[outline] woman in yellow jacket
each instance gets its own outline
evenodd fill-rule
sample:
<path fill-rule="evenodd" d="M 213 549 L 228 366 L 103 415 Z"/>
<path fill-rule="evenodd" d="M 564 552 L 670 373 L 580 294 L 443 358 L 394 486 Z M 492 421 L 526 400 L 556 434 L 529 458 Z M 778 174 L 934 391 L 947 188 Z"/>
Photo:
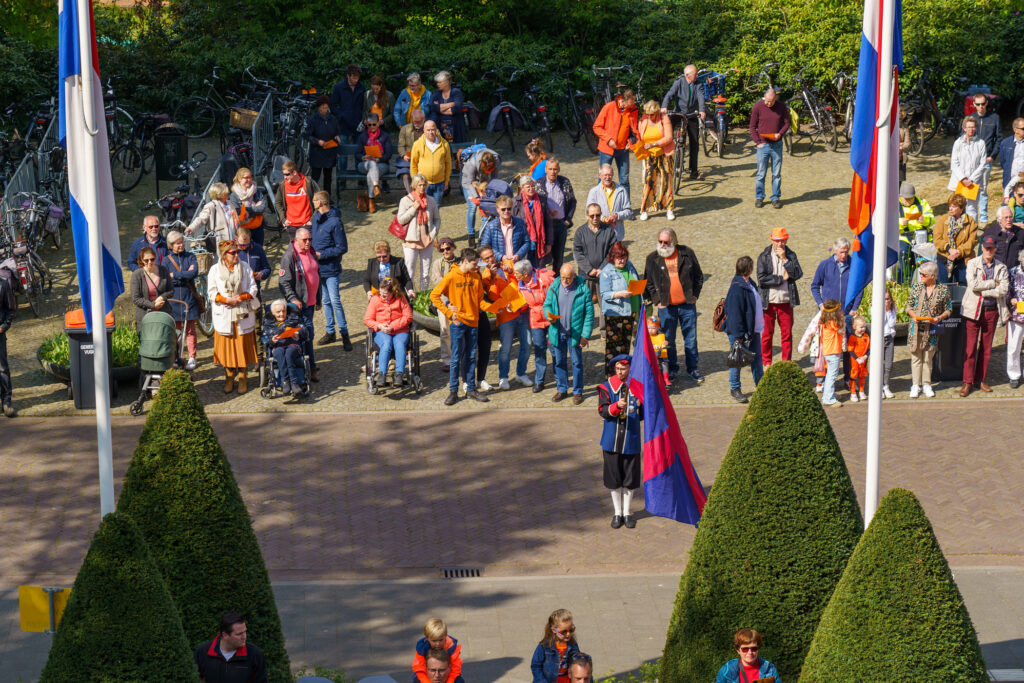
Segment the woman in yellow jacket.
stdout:
<path fill-rule="evenodd" d="M 674 149 L 672 125 L 667 115 L 662 115 L 660 105 L 653 100 L 646 103 L 644 107 L 644 115 L 638 123 L 639 141 L 634 147 L 634 152 L 642 164 L 644 182 L 639 220 L 648 220 L 648 206 L 653 211 L 666 209 L 666 219 L 674 220 L 673 206 L 672 167 L 672 156 Z"/>

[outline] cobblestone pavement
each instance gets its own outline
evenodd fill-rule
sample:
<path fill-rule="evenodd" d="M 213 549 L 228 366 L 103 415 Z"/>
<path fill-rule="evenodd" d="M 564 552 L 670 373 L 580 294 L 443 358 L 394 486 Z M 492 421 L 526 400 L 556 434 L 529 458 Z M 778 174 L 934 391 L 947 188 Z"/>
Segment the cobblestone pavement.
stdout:
<path fill-rule="evenodd" d="M 833 154 L 820 147 L 783 160 L 783 209 L 753 209 L 754 146 L 739 131 L 724 160 L 700 158 L 707 179 L 685 183 L 676 203 L 677 219 L 669 224 L 660 213 L 646 222 L 627 222 L 627 240 L 633 247 L 632 259 L 640 270 L 660 227 L 675 227 L 682 241 L 695 249 L 708 279 L 698 305 L 700 366 L 709 379 L 701 388 L 684 381 L 673 392 L 673 401 L 682 405 L 730 403 L 724 358 L 727 347 L 725 335 L 712 332 L 709 315 L 731 280 L 735 258 L 744 254 L 755 256 L 769 243 L 768 234 L 775 225 L 787 226 L 806 275 L 799 283 L 803 305 L 797 308 L 794 334 L 798 337 L 814 313 L 809 290 L 812 273 L 835 237 L 850 234 L 845 221 L 851 174 L 846 147 Z M 317 351 L 323 375 L 313 398 L 299 405 L 262 399 L 255 390 L 244 396 L 223 396 L 216 381 L 221 372 L 212 363 L 212 342 L 201 340 L 200 365 L 194 376 L 209 412 L 329 412 L 351 410 L 407 410 L 442 409 L 448 377 L 440 371 L 437 336 L 422 332 L 424 394 L 368 397 L 362 375 L 365 301 L 360 282 L 373 241 L 384 237 L 400 193 L 392 191 L 375 215 L 354 212 L 354 189 L 342 195 L 342 211 L 351 250 L 344 260 L 343 301 L 357 350 L 345 354 L 338 342 Z M 24 305 L 10 334 L 9 351 L 15 389 L 15 405 L 23 415 L 74 415 L 65 387 L 40 371 L 35 352 L 44 337 L 60 327 L 62 312 L 77 304 L 78 294 L 70 248 L 64 250 L 47 256 L 55 268 L 56 280 L 45 318 L 36 321 Z M 936 139 L 926 149 L 926 155 L 911 161 L 909 176 L 940 214 L 944 211 L 950 140 Z M 582 147 L 572 148 L 567 138 L 557 134 L 555 150 L 581 201 L 596 179 L 596 159 Z M 132 194 L 117 194 L 124 255 L 139 232 L 142 215 L 138 208 L 156 193 L 149 175 Z M 492 395 L 491 408 L 533 408 L 549 406 L 554 383 L 539 395 L 523 389 Z M 465 246 L 465 205 L 455 194 L 442 206 L 442 234 L 454 237 Z M 995 398 L 1013 395 L 1006 385 L 1003 335 L 999 333 L 990 368 Z M 599 339 L 585 351 L 588 405 L 594 405 L 594 385 L 600 376 L 604 345 Z M 903 345 L 897 351 L 892 388 L 904 397 L 909 387 L 909 355 Z M 527 168 L 522 151 L 510 156 L 504 142 L 497 150 L 506 156 L 503 176 Z M 125 414 L 134 392 L 127 384 L 115 402 L 115 414 Z M 634 203 L 638 203 L 641 180 L 637 163 L 633 163 L 631 180 Z M 496 340 L 486 379 L 497 386 Z M 281 245 L 270 245 L 269 256 L 275 267 L 282 252 Z M 939 396 L 953 396 L 953 386 L 938 387 Z M 128 319 L 130 306 L 125 295 L 119 302 Z M 270 282 L 269 292 L 277 298 L 276 274 Z M 317 316 L 318 337 L 323 330 L 322 313 Z M 448 410 L 464 410 L 470 406 L 463 402 Z"/>

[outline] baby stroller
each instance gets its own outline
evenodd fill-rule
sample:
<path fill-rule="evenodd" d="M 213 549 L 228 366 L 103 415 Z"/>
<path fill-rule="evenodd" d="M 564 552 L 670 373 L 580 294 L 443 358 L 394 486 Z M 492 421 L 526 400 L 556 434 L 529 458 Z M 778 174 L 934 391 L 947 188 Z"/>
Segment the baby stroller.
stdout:
<path fill-rule="evenodd" d="M 368 391 L 371 395 L 375 395 L 390 385 L 394 388 L 401 388 L 394 385 L 394 361 L 393 357 L 386 372 L 384 384 L 378 386 L 376 378 L 380 350 L 373 338 L 373 331 L 368 329 L 366 337 L 366 352 L 365 379 Z M 411 386 L 418 395 L 422 390 L 419 341 L 416 323 L 412 322 L 410 326 L 410 336 L 406 351 L 406 371 L 402 379 L 402 386 Z"/>
<path fill-rule="evenodd" d="M 181 334 L 181 347 L 178 349 L 178 335 L 173 317 L 169 313 L 162 311 L 151 311 L 144 316 L 139 329 L 140 344 L 139 348 L 140 364 L 140 396 L 128 406 L 131 416 L 141 415 L 145 399 L 156 397 L 163 374 L 177 364 L 184 353 L 185 336 Z M 173 300 L 185 306 L 185 315 L 187 320 L 187 305 L 184 301 Z"/>
<path fill-rule="evenodd" d="M 278 371 L 277 363 L 269 346 L 266 345 L 259 368 L 259 377 L 260 395 L 264 398 L 275 398 L 285 395 Z M 303 390 L 303 396 L 309 395 L 311 365 L 309 356 L 303 347 L 302 361 L 306 380 Z M 273 320 L 270 303 L 264 306 L 264 320 Z M 289 314 L 298 312 L 296 306 L 292 303 L 287 303 Z M 264 338 L 265 346 L 268 340 Z"/>

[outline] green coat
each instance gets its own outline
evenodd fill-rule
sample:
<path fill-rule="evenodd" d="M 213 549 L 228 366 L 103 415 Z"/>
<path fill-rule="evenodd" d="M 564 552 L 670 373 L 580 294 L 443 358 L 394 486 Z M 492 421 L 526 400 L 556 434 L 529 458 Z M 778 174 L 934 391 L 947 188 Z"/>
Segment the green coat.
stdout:
<path fill-rule="evenodd" d="M 570 314 L 570 339 L 573 346 L 578 346 L 581 338 L 589 338 L 592 332 L 594 315 L 591 294 L 586 282 L 581 278 L 577 277 L 577 289 Z M 548 289 L 543 309 L 546 315 L 564 315 L 559 311 L 558 288 L 562 286 L 560 279 L 556 279 Z M 548 328 L 548 336 L 550 344 L 557 346 L 559 342 L 559 320 L 553 320 Z"/>

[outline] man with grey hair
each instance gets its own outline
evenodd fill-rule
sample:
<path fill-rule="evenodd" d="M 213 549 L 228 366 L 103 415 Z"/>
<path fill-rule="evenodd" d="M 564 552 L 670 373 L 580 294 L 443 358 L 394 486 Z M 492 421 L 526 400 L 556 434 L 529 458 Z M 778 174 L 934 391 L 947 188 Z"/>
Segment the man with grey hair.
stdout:
<path fill-rule="evenodd" d="M 811 293 L 819 308 L 823 310 L 825 301 L 832 298 L 844 306 L 849 287 L 850 267 L 849 255 L 851 248 L 850 241 L 844 237 L 838 237 L 832 246 L 832 255 L 820 262 L 811 281 Z M 860 291 L 845 311 L 847 333 L 852 332 L 851 323 L 852 317 L 859 308 L 863 292 Z M 849 383 L 849 354 L 843 354 L 843 361 L 845 381 Z M 816 391 L 823 391 L 823 377 L 817 385 Z"/>
<path fill-rule="evenodd" d="M 762 208 L 765 197 L 765 190 L 764 186 L 766 174 L 770 164 L 772 175 L 772 184 L 770 200 L 775 209 L 781 208 L 780 194 L 781 190 L 782 138 L 788 132 L 790 125 L 789 111 L 786 105 L 778 100 L 774 88 L 768 88 L 765 92 L 762 100 L 754 105 L 750 119 L 749 130 L 756 147 L 755 208 Z"/>
<path fill-rule="evenodd" d="M 311 370 L 309 379 L 313 382 L 319 382 L 318 370 L 315 362 L 313 345 L 314 331 L 314 312 L 322 307 L 323 289 L 320 285 L 319 265 L 312 244 L 312 232 L 303 226 L 296 231 L 294 240 L 287 248 L 282 256 L 279 272 L 279 289 L 286 300 L 295 305 L 308 335 L 304 343 L 305 351 L 309 355 Z"/>
<path fill-rule="evenodd" d="M 566 263 L 561 268 L 558 281 L 553 283 L 548 290 L 543 307 L 544 316 L 551 323 L 548 329 L 548 338 L 555 366 L 556 392 L 552 397 L 552 402 L 559 402 L 566 398 L 569 390 L 568 379 L 568 363 L 571 355 L 573 370 L 572 403 L 577 406 L 583 402 L 584 367 L 583 362 L 583 348 L 588 345 L 588 340 L 593 328 L 593 303 L 587 289 L 581 285 L 574 264 Z"/>
<path fill-rule="evenodd" d="M 706 119 L 707 114 L 703 85 L 696 83 L 697 69 L 695 65 L 689 64 L 684 69 L 683 75 L 677 78 L 663 98 L 661 106 L 662 114 L 674 113 L 681 114 L 684 118 L 682 124 L 686 126 L 689 148 L 689 160 L 690 180 L 699 179 L 698 166 L 698 145 L 699 123 L 697 118 Z M 669 108 L 672 98 L 676 98 L 676 105 L 674 110 L 670 112 Z"/>
<path fill-rule="evenodd" d="M 981 241 L 990 236 L 996 240 L 996 258 L 1000 263 L 1012 265 L 1017 263 L 1019 253 L 1024 245 L 1024 231 L 1013 222 L 1013 209 L 1006 205 L 1001 205 L 996 212 L 996 221 L 987 226 L 981 236 Z M 968 257 L 973 255 L 964 255 Z"/>
<path fill-rule="evenodd" d="M 615 241 L 622 241 L 624 237 L 624 221 L 633 219 L 633 212 L 631 208 L 628 187 L 621 184 L 616 185 L 613 179 L 613 171 L 610 164 L 602 164 L 599 169 L 599 183 L 589 191 L 587 198 L 587 205 L 597 205 L 601 210 L 603 220 L 614 228 Z"/>
<path fill-rule="evenodd" d="M 423 86 L 420 72 L 410 72 L 407 77 L 407 87 L 399 93 L 395 102 L 393 116 L 396 126 L 400 129 L 410 123 L 414 122 L 414 111 L 421 111 L 424 115 L 428 114 L 431 92 Z"/>
<path fill-rule="evenodd" d="M 399 158 L 396 162 L 396 173 L 403 183 L 407 195 L 413 191 L 410 184 L 411 170 L 411 154 L 414 143 L 424 134 L 424 127 L 426 116 L 422 109 L 414 109 L 410 115 L 411 121 L 400 127 L 397 146 Z"/>
<path fill-rule="evenodd" d="M 591 292 L 593 302 L 597 302 L 599 290 L 598 281 L 600 271 L 605 263 L 612 245 L 618 240 L 614 227 L 603 219 L 602 207 L 597 203 L 588 203 L 585 210 L 587 223 L 576 230 L 573 245 L 573 257 L 580 274 L 584 277 Z"/>
<path fill-rule="evenodd" d="M 669 382 L 674 381 L 680 369 L 675 339 L 678 328 L 683 338 L 686 372 L 699 385 L 705 381 L 698 367 L 699 357 L 696 327 L 697 316 L 696 307 L 703 285 L 703 274 L 694 251 L 685 245 L 680 245 L 675 231 L 667 227 L 658 233 L 656 249 L 647 256 L 643 278 L 647 280 L 645 296 L 656 309 L 661 329 L 666 338 L 669 369 Z"/>
<path fill-rule="evenodd" d="M 357 166 L 358 172 L 366 174 L 368 192 L 371 203 L 371 212 L 374 207 L 373 200 L 381 195 L 380 185 L 382 176 L 388 173 L 390 159 L 393 154 L 393 146 L 388 133 L 381 125 L 380 118 L 376 113 L 370 112 L 365 119 L 365 128 L 359 136 L 357 143 L 362 151 L 361 160 Z"/>

